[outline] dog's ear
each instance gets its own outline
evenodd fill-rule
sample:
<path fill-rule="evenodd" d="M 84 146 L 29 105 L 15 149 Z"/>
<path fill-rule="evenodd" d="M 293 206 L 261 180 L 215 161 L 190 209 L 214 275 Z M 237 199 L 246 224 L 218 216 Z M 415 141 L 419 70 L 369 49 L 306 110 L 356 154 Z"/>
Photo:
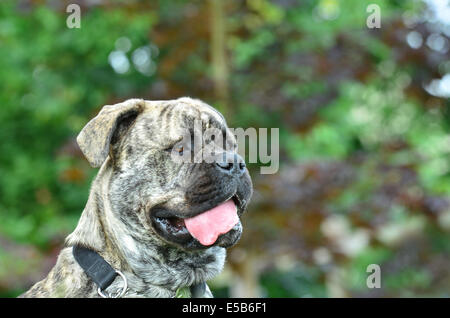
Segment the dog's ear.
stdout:
<path fill-rule="evenodd" d="M 124 102 L 113 105 L 107 105 L 102 108 L 98 115 L 94 118 L 82 129 L 77 138 L 77 143 L 92 167 L 100 167 L 106 159 L 110 152 L 111 146 L 119 140 L 121 135 L 144 109 L 145 104 L 144 100 L 138 99 L 131 99 Z"/>

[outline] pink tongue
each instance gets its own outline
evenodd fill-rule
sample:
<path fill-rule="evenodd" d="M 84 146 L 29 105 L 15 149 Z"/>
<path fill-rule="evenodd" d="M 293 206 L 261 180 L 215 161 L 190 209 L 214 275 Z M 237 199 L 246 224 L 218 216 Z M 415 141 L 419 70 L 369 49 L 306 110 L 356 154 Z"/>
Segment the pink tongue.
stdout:
<path fill-rule="evenodd" d="M 219 235 L 224 234 L 231 230 L 239 221 L 236 206 L 232 200 L 230 200 L 212 209 L 193 217 L 184 220 L 186 227 L 191 235 L 199 241 L 202 245 L 207 246 L 212 245 L 217 239 Z"/>

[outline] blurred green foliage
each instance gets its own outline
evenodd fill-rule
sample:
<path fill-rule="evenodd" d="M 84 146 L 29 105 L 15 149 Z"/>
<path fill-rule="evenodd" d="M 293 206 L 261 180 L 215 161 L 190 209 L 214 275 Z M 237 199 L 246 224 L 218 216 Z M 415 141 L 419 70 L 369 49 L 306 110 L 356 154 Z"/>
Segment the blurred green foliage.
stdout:
<path fill-rule="evenodd" d="M 0 174 L 7 177 L 1 178 L 0 185 L 2 215 L 8 215 L 1 223 L 1 231 L 18 242 L 30 242 L 44 247 L 55 235 L 68 232 L 72 228 L 86 200 L 89 184 L 82 173 L 93 175 L 95 171 L 82 170 L 76 162 L 61 149 L 65 142 L 77 134 L 96 109 L 108 100 L 110 92 L 114 92 L 116 98 L 125 98 L 138 92 L 151 83 L 152 79 L 134 71 L 124 77 L 118 77 L 108 63 L 108 56 L 113 49 L 115 41 L 122 36 L 126 36 L 137 46 L 148 45 L 147 33 L 156 18 L 148 13 L 127 13 L 119 9 L 108 11 L 94 9 L 83 18 L 83 28 L 78 30 L 65 27 L 66 16 L 49 7 L 39 6 L 28 12 L 18 12 L 15 0 L 0 5 L 1 26 L 0 75 L 3 80 L 0 111 L 2 150 L 0 160 Z"/>
<path fill-rule="evenodd" d="M 430 95 L 423 84 L 450 72 L 449 53 L 435 52 L 424 45 L 414 51 L 405 40 L 407 33 L 417 29 L 425 37 L 431 33 L 423 19 L 413 24 L 405 22 L 405 16 L 423 17 L 427 8 L 422 1 L 376 1 L 382 12 L 382 29 L 369 30 L 366 25 L 368 1 L 355 0 L 283 1 L 254 0 L 226 2 L 227 48 L 230 94 L 228 103 L 214 95 L 209 47 L 211 15 L 208 1 L 108 2 L 82 6 L 81 29 L 67 29 L 65 5 L 53 3 L 43 5 L 34 0 L 0 2 L 0 141 L 0 296 L 15 296 L 43 276 L 53 263 L 65 236 L 73 229 L 86 202 L 90 182 L 97 171 L 89 167 L 76 145 L 74 138 L 86 122 L 98 112 L 101 106 L 133 97 L 152 99 L 170 99 L 185 95 L 201 98 L 222 110 L 233 110 L 228 122 L 231 127 L 280 127 L 281 168 L 277 175 L 262 176 L 254 166 L 255 196 L 246 220 L 244 236 L 239 245 L 231 250 L 225 277 L 231 273 L 233 280 L 219 278 L 211 283 L 219 296 L 316 297 L 357 296 L 448 296 L 450 289 L 448 233 L 450 229 L 449 98 Z M 369 290 L 366 286 L 368 264 L 381 264 L 383 284 L 382 290 Z M 137 62 L 138 49 L 145 49 L 156 71 L 142 71 Z M 126 60 L 124 73 L 112 66 L 112 52 L 119 52 Z"/>

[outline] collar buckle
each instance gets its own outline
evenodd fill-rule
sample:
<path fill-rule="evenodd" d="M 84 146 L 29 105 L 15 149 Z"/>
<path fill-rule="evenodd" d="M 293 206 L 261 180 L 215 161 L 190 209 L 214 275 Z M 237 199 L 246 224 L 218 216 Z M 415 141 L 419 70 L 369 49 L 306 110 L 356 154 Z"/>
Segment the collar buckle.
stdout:
<path fill-rule="evenodd" d="M 116 270 L 116 272 L 123 280 L 123 285 L 122 289 L 115 293 L 106 293 L 105 295 L 100 287 L 98 287 L 97 291 L 100 296 L 104 298 L 120 298 L 124 296 L 127 290 L 127 280 L 125 276 L 122 272 Z"/>

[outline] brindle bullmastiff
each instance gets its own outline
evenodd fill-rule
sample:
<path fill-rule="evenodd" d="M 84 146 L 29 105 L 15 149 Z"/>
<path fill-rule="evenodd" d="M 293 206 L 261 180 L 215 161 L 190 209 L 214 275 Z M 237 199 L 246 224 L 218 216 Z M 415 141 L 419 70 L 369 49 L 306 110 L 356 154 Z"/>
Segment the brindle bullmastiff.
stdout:
<path fill-rule="evenodd" d="M 100 297 L 100 294 L 128 297 L 173 297 L 182 289 L 203 284 L 199 297 L 212 297 L 210 290 L 203 283 L 217 275 L 223 268 L 226 254 L 225 249 L 235 244 L 241 235 L 242 227 L 240 219 L 252 195 L 252 183 L 242 158 L 237 154 L 235 137 L 230 133 L 224 118 L 218 111 L 201 101 L 189 98 L 181 98 L 176 100 L 160 101 L 149 101 L 133 99 L 111 106 L 104 106 L 100 113 L 85 126 L 77 138 L 79 146 L 91 165 L 100 169 L 92 184 L 87 203 L 76 228 L 66 239 L 66 244 L 58 256 L 57 262 L 46 278 L 33 286 L 20 297 Z M 79 246 L 95 253 L 123 276 L 116 276 L 110 285 L 99 293 L 99 288 L 74 257 L 74 246 Z M 184 138 L 187 131 L 195 135 L 195 124 L 203 131 L 209 128 L 216 128 L 224 134 L 222 153 L 212 152 L 219 160 L 176 160 L 176 156 L 192 158 L 196 157 L 192 141 L 196 138 Z M 202 144 L 203 149 L 215 141 L 211 138 Z"/>

